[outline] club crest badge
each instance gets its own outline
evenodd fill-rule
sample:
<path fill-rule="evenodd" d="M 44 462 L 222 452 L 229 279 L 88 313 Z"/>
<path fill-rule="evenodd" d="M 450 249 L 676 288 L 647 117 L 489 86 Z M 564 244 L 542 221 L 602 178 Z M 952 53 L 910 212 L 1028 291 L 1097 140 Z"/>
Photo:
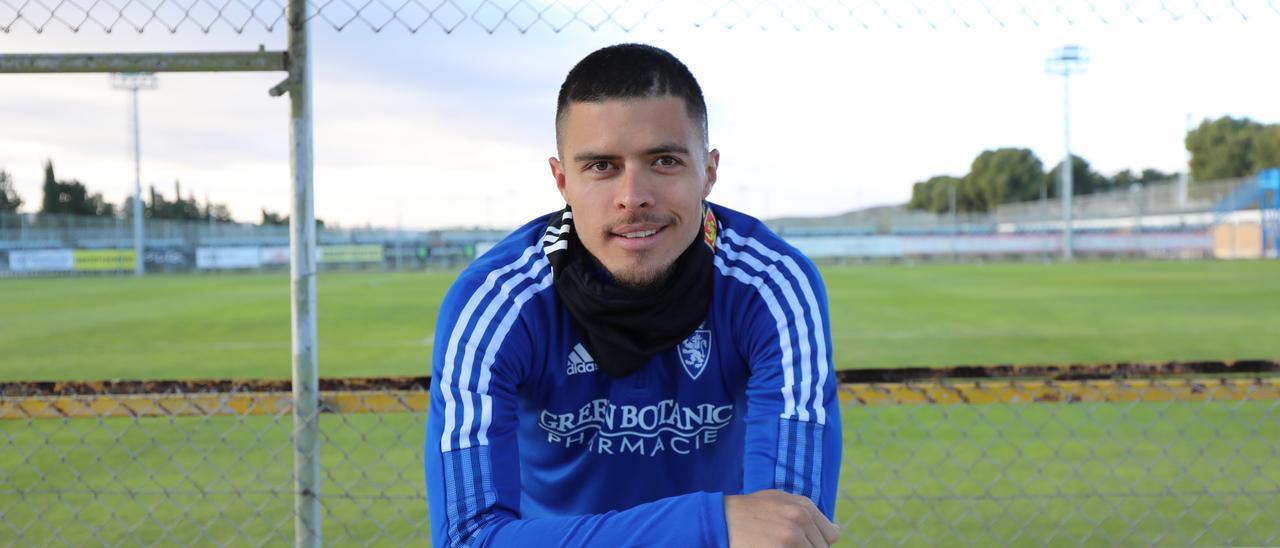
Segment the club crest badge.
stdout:
<path fill-rule="evenodd" d="M 677 348 L 680 360 L 687 374 L 695 380 L 702 374 L 708 363 L 710 350 L 711 332 L 705 329 L 698 329 L 688 338 L 679 344 Z"/>
<path fill-rule="evenodd" d="M 718 224 L 715 216 L 710 207 L 706 207 L 706 212 L 704 216 L 703 229 L 704 242 L 714 255 L 718 230 Z"/>

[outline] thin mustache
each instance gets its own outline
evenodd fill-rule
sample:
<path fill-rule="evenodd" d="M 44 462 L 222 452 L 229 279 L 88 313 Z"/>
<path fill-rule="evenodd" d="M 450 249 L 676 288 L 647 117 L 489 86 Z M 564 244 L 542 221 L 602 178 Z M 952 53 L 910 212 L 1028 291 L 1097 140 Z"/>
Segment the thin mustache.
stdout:
<path fill-rule="evenodd" d="M 604 231 L 611 234 L 617 227 L 632 224 L 653 224 L 668 225 L 676 223 L 675 217 L 670 215 L 653 215 L 645 214 L 617 220 L 608 224 L 604 227 Z"/>

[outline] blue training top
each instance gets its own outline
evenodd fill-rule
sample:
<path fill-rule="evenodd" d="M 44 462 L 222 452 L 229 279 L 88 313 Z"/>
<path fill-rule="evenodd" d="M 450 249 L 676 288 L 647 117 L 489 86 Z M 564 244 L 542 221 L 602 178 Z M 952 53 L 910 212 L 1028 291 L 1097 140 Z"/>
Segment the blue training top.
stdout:
<path fill-rule="evenodd" d="M 814 264 L 757 220 L 715 204 L 713 297 L 704 323 L 686 341 L 658 355 L 633 374 L 616 380 L 598 370 L 552 286 L 552 272 L 543 248 L 568 236 L 549 229 L 550 215 L 532 220 L 480 257 L 461 274 L 443 301 L 436 330 L 425 455 L 426 484 L 434 545 L 551 546 L 611 545 L 728 546 L 722 496 L 774 488 L 810 498 L 829 519 L 833 518 L 841 453 L 841 431 L 825 289 Z"/>

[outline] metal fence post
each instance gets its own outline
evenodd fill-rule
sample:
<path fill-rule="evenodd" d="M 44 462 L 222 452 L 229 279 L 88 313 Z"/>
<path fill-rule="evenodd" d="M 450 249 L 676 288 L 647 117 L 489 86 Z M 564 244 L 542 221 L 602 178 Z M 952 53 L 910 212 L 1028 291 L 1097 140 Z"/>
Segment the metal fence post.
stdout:
<path fill-rule="evenodd" d="M 316 235 L 313 204 L 313 186 L 312 91 L 307 33 L 306 0 L 290 0 L 288 7 L 289 34 L 288 41 L 288 89 L 291 106 L 290 127 L 293 201 L 290 221 L 292 324 L 292 390 L 294 401 L 294 479 L 295 547 L 319 547 L 321 543 L 319 425 L 316 302 Z"/>

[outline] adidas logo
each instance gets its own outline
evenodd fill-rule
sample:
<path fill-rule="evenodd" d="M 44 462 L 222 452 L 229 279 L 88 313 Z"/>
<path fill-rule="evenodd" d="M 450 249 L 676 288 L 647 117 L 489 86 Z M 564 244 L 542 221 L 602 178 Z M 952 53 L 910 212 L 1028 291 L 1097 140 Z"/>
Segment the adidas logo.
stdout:
<path fill-rule="evenodd" d="M 567 371 L 567 375 L 571 375 L 579 373 L 586 373 L 595 372 L 597 368 L 595 361 L 588 353 L 581 343 L 577 343 L 568 356 Z"/>

